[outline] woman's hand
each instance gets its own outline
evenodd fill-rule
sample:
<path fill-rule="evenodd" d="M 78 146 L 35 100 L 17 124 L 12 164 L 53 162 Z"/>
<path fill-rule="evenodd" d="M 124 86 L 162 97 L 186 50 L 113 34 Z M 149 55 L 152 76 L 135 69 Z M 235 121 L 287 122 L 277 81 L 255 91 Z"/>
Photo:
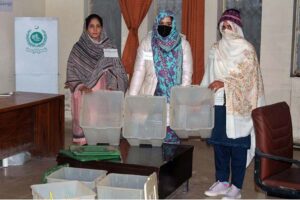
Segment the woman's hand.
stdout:
<path fill-rule="evenodd" d="M 224 87 L 224 82 L 217 80 L 213 82 L 207 87 L 210 89 L 214 91 L 216 91 L 221 88 Z"/>
<path fill-rule="evenodd" d="M 84 92 L 88 93 L 92 92 L 92 89 L 89 88 L 83 85 L 81 85 L 78 90 L 82 92 Z"/>

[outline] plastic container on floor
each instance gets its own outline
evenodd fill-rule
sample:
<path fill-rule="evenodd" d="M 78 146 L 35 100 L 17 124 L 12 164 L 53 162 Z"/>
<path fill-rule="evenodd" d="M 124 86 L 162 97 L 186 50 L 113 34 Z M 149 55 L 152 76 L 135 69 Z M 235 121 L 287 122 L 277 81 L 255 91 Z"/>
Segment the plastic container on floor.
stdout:
<path fill-rule="evenodd" d="M 153 146 L 161 146 L 164 139 L 166 135 L 166 98 L 159 96 L 125 96 L 124 114 L 124 118 L 123 135 L 128 141 L 132 146 L 137 146 L 141 144 L 150 144 Z"/>
<path fill-rule="evenodd" d="M 47 182 L 50 183 L 55 182 L 59 182 L 75 180 L 79 181 L 83 183 L 91 189 L 95 190 L 96 188 L 96 182 L 97 182 L 106 176 L 107 172 L 108 171 L 103 170 L 87 169 L 83 168 L 63 167 L 58 170 L 47 176 Z"/>
<path fill-rule="evenodd" d="M 199 86 L 176 86 L 171 89 L 170 108 L 170 126 L 176 133 L 180 138 L 187 138 L 191 136 L 199 136 L 203 138 L 210 138 L 212 129 L 214 126 L 214 92 L 207 88 L 203 88 Z"/>
<path fill-rule="evenodd" d="M 95 199 L 96 195 L 96 193 L 92 191 L 92 190 L 82 183 L 78 181 L 67 181 L 63 182 L 58 182 L 42 184 L 32 185 L 31 187 L 32 191 L 33 199 Z"/>
<path fill-rule="evenodd" d="M 154 173 L 148 177 L 148 176 L 133 175 L 125 174 L 121 174 L 111 173 L 97 183 L 97 193 L 98 199 L 158 199 L 158 191 L 156 173 Z"/>
<path fill-rule="evenodd" d="M 7 165 L 10 166 L 15 166 L 22 165 L 27 162 L 27 161 L 31 159 L 31 154 L 28 152 L 20 152 L 20 153 L 13 155 L 7 158 Z"/>
<path fill-rule="evenodd" d="M 84 131 L 85 136 L 89 145 L 94 145 L 98 143 L 107 143 L 111 145 L 119 145 L 120 139 L 121 129 L 123 122 L 124 93 L 120 91 L 114 91 L 100 90 L 95 92 L 85 94 L 83 97 L 80 120 L 80 124 Z"/>

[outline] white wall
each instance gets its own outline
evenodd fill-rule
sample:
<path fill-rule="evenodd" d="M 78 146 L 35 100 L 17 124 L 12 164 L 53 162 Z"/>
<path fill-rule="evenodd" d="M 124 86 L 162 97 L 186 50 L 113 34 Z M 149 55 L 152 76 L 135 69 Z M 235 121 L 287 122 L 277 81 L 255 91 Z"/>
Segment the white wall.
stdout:
<path fill-rule="evenodd" d="M 291 55 L 292 34 L 293 0 L 264 0 L 262 3 L 262 16 L 261 49 L 261 68 L 263 74 L 266 98 L 268 104 L 280 101 L 286 101 L 289 105 L 291 100 L 291 83 L 292 81 L 290 77 Z M 277 10 L 280 9 L 280 12 Z"/>
<path fill-rule="evenodd" d="M 84 1 L 80 0 L 63 0 L 63 4 L 61 0 L 45 0 L 45 17 L 57 17 L 59 23 L 58 27 L 59 43 L 59 89 L 60 93 L 64 93 L 64 83 L 66 79 L 66 70 L 68 57 L 73 46 L 78 40 L 83 31 L 84 15 Z"/>
<path fill-rule="evenodd" d="M 211 47 L 216 41 L 217 37 L 217 32 L 218 12 L 218 0 L 206 0 L 205 3 L 205 19 L 204 28 L 205 26 L 204 35 L 205 40 L 204 38 L 205 43 L 204 48 L 204 59 L 206 65 L 208 58 L 208 54 Z"/>
<path fill-rule="evenodd" d="M 292 88 L 291 95 L 291 110 L 293 123 L 294 139 L 295 137 L 298 141 L 299 143 L 300 139 L 300 77 L 296 78 L 292 78 L 292 85 L 291 90 Z"/>
<path fill-rule="evenodd" d="M 0 92 L 15 91 L 15 73 L 14 50 L 14 17 L 39 17 L 44 16 L 45 12 L 45 0 L 28 0 L 24 1 L 18 0 L 20 1 L 13 1 L 13 10 L 10 12 L 0 12 L 0 26 L 1 24 L 0 33 L 0 88 Z"/>
<path fill-rule="evenodd" d="M 261 66 L 264 82 L 267 105 L 281 101 L 286 101 L 290 106 L 293 122 L 294 138 L 300 139 L 300 85 L 300 78 L 290 78 L 291 59 L 293 20 L 293 0 L 262 0 L 262 22 L 261 45 Z"/>
<path fill-rule="evenodd" d="M 70 94 L 69 89 L 64 89 L 64 84 L 66 80 L 66 75 L 67 61 L 71 50 L 73 46 L 78 40 L 82 33 L 84 24 L 85 12 L 85 1 L 79 0 L 45 0 L 45 17 L 58 17 L 58 27 L 59 49 L 59 93 L 65 94 L 65 101 L 66 117 L 70 117 Z"/>

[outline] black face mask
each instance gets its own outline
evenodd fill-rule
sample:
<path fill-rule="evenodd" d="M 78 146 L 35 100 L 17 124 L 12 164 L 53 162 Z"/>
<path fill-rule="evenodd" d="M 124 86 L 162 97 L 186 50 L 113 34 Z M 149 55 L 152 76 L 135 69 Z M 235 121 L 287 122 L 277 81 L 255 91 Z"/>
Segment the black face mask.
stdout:
<path fill-rule="evenodd" d="M 159 34 L 163 37 L 165 37 L 169 35 L 172 29 L 172 27 L 164 25 L 158 25 L 158 29 L 157 30 Z"/>

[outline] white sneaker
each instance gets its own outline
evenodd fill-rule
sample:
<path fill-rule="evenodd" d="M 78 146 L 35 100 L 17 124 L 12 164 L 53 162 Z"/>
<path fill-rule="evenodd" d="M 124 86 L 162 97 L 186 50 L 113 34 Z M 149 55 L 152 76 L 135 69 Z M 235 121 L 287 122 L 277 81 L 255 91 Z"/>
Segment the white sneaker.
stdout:
<path fill-rule="evenodd" d="M 232 184 L 230 188 L 222 199 L 241 199 L 241 190 L 234 185 Z"/>
<path fill-rule="evenodd" d="M 226 194 L 228 190 L 230 187 L 229 188 L 229 183 L 225 182 L 222 182 L 218 181 L 216 182 L 206 191 L 203 193 L 207 196 L 212 197 L 220 195 L 222 195 Z"/>

